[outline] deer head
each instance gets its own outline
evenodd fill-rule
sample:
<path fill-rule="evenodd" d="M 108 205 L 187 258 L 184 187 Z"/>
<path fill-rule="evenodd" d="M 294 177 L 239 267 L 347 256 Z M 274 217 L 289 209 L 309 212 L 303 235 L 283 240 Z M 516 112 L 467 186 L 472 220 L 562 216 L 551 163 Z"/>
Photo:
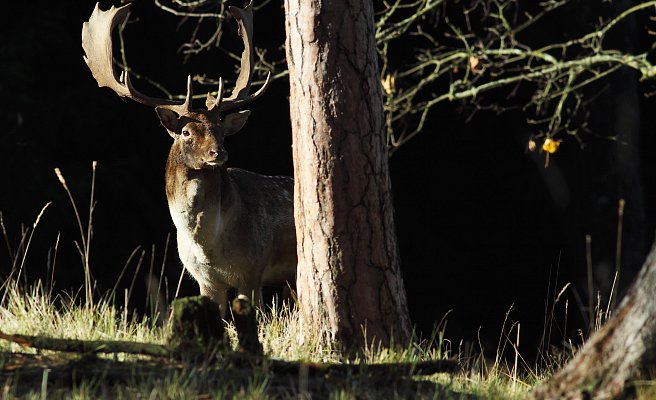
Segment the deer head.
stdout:
<path fill-rule="evenodd" d="M 266 89 L 270 81 L 269 73 L 263 86 L 255 93 L 249 96 L 254 67 L 252 8 L 252 1 L 243 9 L 230 6 L 229 10 L 237 22 L 244 45 L 244 49 L 241 57 L 241 69 L 234 88 L 229 97 L 223 98 L 223 83 L 221 79 L 216 98 L 208 93 L 206 101 L 206 110 L 192 108 L 193 93 L 191 75 L 187 79 L 187 91 L 184 103 L 146 96 L 135 89 L 131 84 L 128 71 L 124 69 L 118 77 L 113 66 L 112 43 L 111 33 L 115 26 L 124 22 L 128 15 L 130 4 L 117 8 L 112 6 L 108 11 L 101 11 L 97 2 L 89 21 L 83 24 L 82 37 L 82 44 L 85 54 L 84 59 L 100 87 L 108 87 L 122 97 L 127 98 L 148 106 L 154 107 L 162 124 L 174 140 L 174 144 L 180 151 L 181 160 L 191 169 L 214 168 L 223 164 L 227 159 L 227 153 L 223 146 L 224 137 L 238 132 L 244 125 L 250 113 L 248 110 L 222 115 L 228 111 L 241 107 L 258 98 Z"/>

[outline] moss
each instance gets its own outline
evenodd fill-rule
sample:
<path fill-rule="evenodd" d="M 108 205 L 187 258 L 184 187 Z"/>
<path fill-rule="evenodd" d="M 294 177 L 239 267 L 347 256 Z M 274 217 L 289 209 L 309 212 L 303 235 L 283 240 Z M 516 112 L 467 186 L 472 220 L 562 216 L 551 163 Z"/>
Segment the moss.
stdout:
<path fill-rule="evenodd" d="M 205 353 L 216 345 L 224 343 L 224 327 L 221 319 L 218 305 L 208 297 L 204 296 L 195 296 L 186 298 L 176 299 L 172 304 L 172 330 L 168 342 L 169 346 L 176 352 L 182 355 L 191 354 Z"/>

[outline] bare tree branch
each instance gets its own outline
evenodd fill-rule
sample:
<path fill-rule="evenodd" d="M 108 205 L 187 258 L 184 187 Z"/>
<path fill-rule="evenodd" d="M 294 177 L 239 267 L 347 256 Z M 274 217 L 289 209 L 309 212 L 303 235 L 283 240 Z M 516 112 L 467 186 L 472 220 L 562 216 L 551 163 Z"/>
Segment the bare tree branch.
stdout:
<path fill-rule="evenodd" d="M 481 95 L 497 89 L 510 88 L 514 90 L 520 85 L 531 84 L 533 95 L 523 107 L 529 122 L 536 124 L 539 133 L 534 136 L 547 140 L 563 133 L 576 135 L 577 130 L 572 123 L 572 119 L 585 103 L 582 90 L 620 68 L 625 67 L 639 71 L 642 80 L 653 79 L 656 75 L 656 68 L 649 58 L 654 49 L 636 55 L 604 47 L 604 39 L 620 22 L 640 11 L 656 7 L 656 1 L 645 1 L 630 8 L 602 24 L 595 30 L 578 38 L 533 49 L 517 39 L 517 33 L 531 29 L 542 18 L 566 4 L 568 0 L 553 0 L 542 2 L 538 13 L 519 15 L 519 2 L 515 0 L 488 0 L 471 1 L 471 8 L 462 10 L 466 23 L 458 25 L 445 16 L 442 19 L 448 28 L 443 38 L 438 38 L 421 28 L 426 16 L 439 12 L 449 2 L 437 0 L 417 1 L 408 5 L 416 8 L 411 13 L 398 1 L 388 6 L 377 23 L 378 50 L 382 61 L 381 79 L 386 97 L 385 107 L 388 124 L 388 144 L 392 152 L 422 131 L 432 108 L 442 102 L 460 100 L 482 109 Z M 397 38 L 411 33 L 431 44 L 418 51 L 413 65 L 391 72 L 389 46 Z M 469 16 L 476 12 L 480 15 L 480 26 L 471 25 Z M 506 108 L 501 104 L 494 104 L 495 109 L 500 110 Z M 394 18 L 403 11 L 403 17 Z"/>
<path fill-rule="evenodd" d="M 531 29 L 537 29 L 539 21 L 568 4 L 570 0 L 544 0 L 536 5 L 518 0 L 469 0 L 463 4 L 447 0 L 386 0 L 377 15 L 375 34 L 380 62 L 387 126 L 387 142 L 391 153 L 422 131 L 433 107 L 445 102 L 463 101 L 475 110 L 492 109 L 499 111 L 521 107 L 537 132 L 532 139 L 551 140 L 561 135 L 577 135 L 583 123 L 575 116 L 583 112 L 588 101 L 585 89 L 621 68 L 630 68 L 639 72 L 642 81 L 656 78 L 656 66 L 652 63 L 653 47 L 644 53 L 632 54 L 605 46 L 605 38 L 623 21 L 637 13 L 656 8 L 656 0 L 643 1 L 602 23 L 593 31 L 574 39 L 534 48 L 518 39 L 518 35 L 527 36 Z M 166 5 L 160 0 L 153 0 L 156 6 L 181 18 L 180 24 L 195 21 L 191 35 L 179 49 L 185 61 L 207 50 L 218 48 L 238 65 L 239 55 L 220 47 L 226 5 L 224 0 L 172 0 Z M 255 71 L 260 80 L 270 71 L 273 80 L 287 77 L 287 67 L 283 55 L 271 57 L 265 49 L 257 49 Z M 399 60 L 392 49 L 402 41 L 406 48 L 409 39 L 418 46 L 412 61 Z M 173 95 L 163 86 L 128 68 L 133 77 L 144 79 L 171 99 L 182 99 L 182 95 Z M 194 76 L 193 80 L 204 85 L 216 85 L 218 78 L 200 73 Z M 515 103 L 484 95 L 497 90 L 507 90 Z M 513 96 L 520 87 L 533 93 L 528 100 L 520 100 Z M 270 2 L 266 0 L 256 6 L 256 10 Z M 122 51 L 122 65 L 128 64 Z M 454 7 L 461 15 L 454 15 Z M 206 32 L 202 39 L 198 32 Z M 524 11 L 528 6 L 533 12 Z"/>

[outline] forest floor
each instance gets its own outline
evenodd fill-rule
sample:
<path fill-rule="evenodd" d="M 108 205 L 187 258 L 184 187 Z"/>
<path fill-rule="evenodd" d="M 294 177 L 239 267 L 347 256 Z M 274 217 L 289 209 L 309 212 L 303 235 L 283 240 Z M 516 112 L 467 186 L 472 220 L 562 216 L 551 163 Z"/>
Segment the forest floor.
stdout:
<path fill-rule="evenodd" d="M 264 356 L 249 356 L 238 352 L 237 328 L 233 322 L 224 322 L 226 337 L 223 343 L 198 355 L 184 354 L 151 356 L 123 353 L 67 352 L 38 349 L 37 341 L 4 340 L 12 335 L 70 339 L 86 343 L 106 341 L 136 342 L 157 347 L 166 344 L 172 330 L 169 320 L 137 316 L 113 305 L 112 295 L 93 302 L 62 294 L 55 295 L 40 284 L 26 288 L 14 283 L 4 283 L 0 305 L 0 398 L 57 399 L 170 399 L 217 399 L 228 398 L 251 399 L 353 399 L 521 399 L 529 397 L 531 389 L 565 363 L 569 357 L 562 354 L 552 357 L 553 365 L 541 368 L 527 365 L 519 354 L 502 354 L 505 348 L 514 353 L 513 343 L 500 344 L 501 353 L 493 360 L 458 350 L 454 351 L 439 329 L 430 339 L 416 340 L 403 349 L 369 348 L 355 358 L 345 359 L 327 343 L 317 340 L 300 341 L 300 320 L 298 311 L 286 303 L 272 306 L 258 313 L 258 338 L 264 349 Z M 640 400 L 656 399 L 656 381 L 650 379 L 633 384 L 635 397 Z M 455 361 L 458 367 L 456 372 L 426 374 L 422 366 L 442 362 L 441 360 Z"/>
<path fill-rule="evenodd" d="M 404 349 L 370 349 L 355 359 L 345 360 L 325 342 L 299 343 L 299 314 L 292 307 L 279 305 L 259 314 L 259 338 L 264 348 L 265 357 L 239 361 L 218 351 L 193 360 L 125 354 L 69 353 L 35 349 L 0 339 L 0 397 L 4 399 L 21 398 L 57 399 L 62 398 L 142 398 L 153 399 L 176 398 L 249 398 L 253 399 L 282 398 L 343 399 L 355 398 L 376 399 L 417 398 L 458 399 L 522 399 L 536 381 L 535 376 L 520 377 L 518 372 L 499 363 L 486 368 L 474 360 L 450 353 L 438 333 L 430 340 L 416 341 Z M 108 297 L 90 305 L 69 296 L 54 296 L 37 283 L 36 287 L 20 289 L 18 285 L 5 286 L 6 295 L 0 306 L 0 326 L 4 333 L 87 340 L 116 340 L 163 344 L 170 330 L 167 322 L 157 323 L 147 317 L 139 319 L 123 310 L 114 307 Z M 460 372 L 423 375 L 411 368 L 377 370 L 377 364 L 401 363 L 410 364 L 448 358 L 458 360 L 462 367 Z M 237 338 L 234 324 L 226 322 L 229 347 L 237 346 Z M 271 366 L 282 361 L 301 361 L 301 368 L 286 370 Z M 315 365 L 340 365 L 351 364 L 350 368 L 315 368 Z"/>
<path fill-rule="evenodd" d="M 305 376 L 271 373 L 262 365 L 249 368 L 238 367 L 222 362 L 190 364 L 167 360 L 126 360 L 122 361 L 91 356 L 50 355 L 18 353 L 1 353 L 0 358 L 2 365 L 3 398 L 180 398 L 369 398 L 373 399 L 396 398 L 425 398 L 458 399 L 497 398 L 502 393 L 478 395 L 469 390 L 454 388 L 452 384 L 436 382 L 434 378 L 416 379 L 411 376 L 371 374 L 361 371 L 356 374 L 323 374 L 319 376 Z"/>
<path fill-rule="evenodd" d="M 301 341 L 301 327 L 299 315 L 294 304 L 273 304 L 257 314 L 258 338 L 263 347 L 264 357 L 243 360 L 233 357 L 238 344 L 236 328 L 230 317 L 224 324 L 227 338 L 220 350 L 209 351 L 201 357 L 146 356 L 123 353 L 106 354 L 65 352 L 37 349 L 24 340 L 23 345 L 0 338 L 0 398 L 57 399 L 121 399 L 218 398 L 261 399 L 275 398 L 316 399 L 398 399 L 517 399 L 525 397 L 532 386 L 548 374 L 539 375 L 514 354 L 514 364 L 505 362 L 507 354 L 500 354 L 492 361 L 455 347 L 443 337 L 444 325 L 439 326 L 429 339 L 417 338 L 405 348 L 366 348 L 357 357 L 346 359 L 322 338 L 305 338 Z M 41 211 L 30 229 L 24 229 L 18 247 L 12 249 L 0 212 L 0 225 L 11 259 L 1 261 L 0 267 L 10 266 L 8 276 L 3 276 L 0 285 L 0 332 L 5 336 L 18 335 L 86 341 L 120 341 L 165 346 L 172 330 L 168 310 L 168 300 L 157 291 L 145 301 L 149 308 L 146 317 L 117 304 L 116 298 L 124 299 L 120 304 L 132 304 L 132 289 L 136 276 L 132 278 L 130 289 L 119 293 L 116 288 L 102 296 L 96 293 L 88 258 L 92 233 L 91 212 L 86 225 L 81 221 L 72 195 L 58 170 L 57 172 L 74 208 L 81 239 L 77 244 L 82 260 L 85 279 L 84 287 L 73 293 L 55 292 L 53 288 L 41 281 L 26 283 L 25 263 L 33 235 L 48 204 Z M 448 359 L 458 362 L 459 372 L 426 374 L 415 368 L 418 364 Z M 47 270 L 53 273 L 57 249 L 55 244 L 54 257 L 49 251 Z M 514 349 L 507 337 L 503 344 L 503 349 Z M 288 369 L 273 367 L 289 364 L 300 367 Z M 404 365 L 400 368 L 388 368 L 390 364 Z M 92 188 L 90 204 L 95 204 Z"/>

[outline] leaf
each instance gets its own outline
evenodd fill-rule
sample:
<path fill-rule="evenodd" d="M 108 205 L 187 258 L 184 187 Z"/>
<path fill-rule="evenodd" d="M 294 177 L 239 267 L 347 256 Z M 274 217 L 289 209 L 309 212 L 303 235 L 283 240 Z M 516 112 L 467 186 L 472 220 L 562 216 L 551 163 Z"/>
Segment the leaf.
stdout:
<path fill-rule="evenodd" d="M 562 140 L 555 140 L 550 138 L 546 138 L 542 146 L 542 150 L 550 154 L 554 154 L 558 149 Z"/>
<path fill-rule="evenodd" d="M 469 58 L 470 67 L 473 72 L 476 72 L 476 68 L 479 63 L 479 58 L 473 55 L 472 54 Z"/>

